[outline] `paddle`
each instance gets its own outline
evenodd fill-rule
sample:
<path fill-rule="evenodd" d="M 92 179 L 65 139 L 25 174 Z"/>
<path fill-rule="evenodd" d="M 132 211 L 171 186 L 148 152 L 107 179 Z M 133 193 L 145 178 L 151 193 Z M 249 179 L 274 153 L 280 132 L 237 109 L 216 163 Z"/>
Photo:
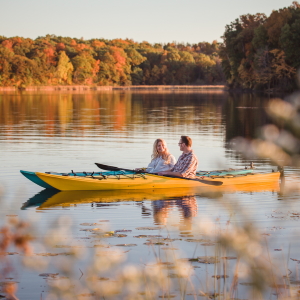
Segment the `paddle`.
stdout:
<path fill-rule="evenodd" d="M 143 173 L 153 175 L 154 175 L 153 173 L 149 173 L 140 171 L 136 171 L 131 169 L 119 168 L 114 166 L 104 165 L 106 164 L 95 163 L 99 168 L 104 170 L 111 171 L 128 171 L 138 173 L 136 174 Z M 207 180 L 192 178 L 187 178 L 174 176 L 170 176 L 166 175 L 166 177 L 178 178 L 187 180 L 191 180 L 196 181 L 209 185 L 219 186 L 223 184 L 223 182 L 221 181 L 215 181 Z"/>

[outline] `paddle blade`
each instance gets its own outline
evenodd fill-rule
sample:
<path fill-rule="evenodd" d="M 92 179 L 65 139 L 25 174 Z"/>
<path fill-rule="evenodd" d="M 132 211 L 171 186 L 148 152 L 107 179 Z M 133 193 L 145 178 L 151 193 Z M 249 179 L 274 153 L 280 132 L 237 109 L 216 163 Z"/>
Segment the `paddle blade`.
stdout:
<path fill-rule="evenodd" d="M 112 166 L 110 166 L 105 164 L 95 163 L 99 168 L 104 170 L 111 171 L 123 171 L 136 172 L 133 170 L 124 168 L 120 168 Z"/>
<path fill-rule="evenodd" d="M 215 181 L 205 180 L 195 179 L 198 181 L 208 185 L 219 186 L 223 185 L 223 182 L 221 181 Z"/>
<path fill-rule="evenodd" d="M 107 165 L 98 163 L 95 163 L 97 166 L 98 167 L 101 169 L 109 171 L 119 171 L 123 169 L 112 166 Z"/>

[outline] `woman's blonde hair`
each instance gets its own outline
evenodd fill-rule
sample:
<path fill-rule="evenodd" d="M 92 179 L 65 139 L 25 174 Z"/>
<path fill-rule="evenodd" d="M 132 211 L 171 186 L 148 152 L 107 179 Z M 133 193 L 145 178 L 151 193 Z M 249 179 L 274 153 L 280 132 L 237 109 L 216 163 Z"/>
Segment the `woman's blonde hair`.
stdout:
<path fill-rule="evenodd" d="M 166 162 L 167 163 L 169 162 L 170 158 L 170 154 L 168 150 L 166 142 L 162 139 L 158 138 L 160 139 L 156 139 L 153 145 L 153 152 L 151 156 L 152 160 L 158 158 L 160 155 L 157 150 L 157 146 L 159 142 L 161 142 L 163 143 L 165 147 L 165 151 L 163 152 L 162 157 Z"/>

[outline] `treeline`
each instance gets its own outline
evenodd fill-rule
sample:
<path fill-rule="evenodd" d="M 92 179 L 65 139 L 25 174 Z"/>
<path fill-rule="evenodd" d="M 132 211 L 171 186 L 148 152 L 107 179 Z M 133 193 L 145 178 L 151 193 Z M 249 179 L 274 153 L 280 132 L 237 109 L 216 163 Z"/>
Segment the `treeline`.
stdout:
<path fill-rule="evenodd" d="M 120 39 L 111 40 L 99 39 L 86 40 L 52 35 L 48 35 L 34 40 L 27 38 L 17 37 L 7 38 L 0 35 L 0 86 L 15 86 L 20 87 L 44 85 L 70 85 L 74 84 L 87 85 L 172 85 L 205 84 L 219 84 L 225 80 L 222 70 L 221 61 L 218 55 L 220 44 L 215 41 L 211 43 L 185 44 L 169 43 L 164 45 L 160 44 L 151 44 L 147 42 L 138 43 L 128 39 L 124 40 Z"/>
<path fill-rule="evenodd" d="M 268 18 L 265 14 L 243 15 L 226 27 L 224 35 L 224 44 L 220 52 L 224 74 L 231 88 L 244 88 L 264 90 L 283 90 L 288 91 L 296 88 L 296 72 L 300 65 L 300 6 L 298 2 L 294 2 L 290 7 L 278 10 L 274 10 Z"/>

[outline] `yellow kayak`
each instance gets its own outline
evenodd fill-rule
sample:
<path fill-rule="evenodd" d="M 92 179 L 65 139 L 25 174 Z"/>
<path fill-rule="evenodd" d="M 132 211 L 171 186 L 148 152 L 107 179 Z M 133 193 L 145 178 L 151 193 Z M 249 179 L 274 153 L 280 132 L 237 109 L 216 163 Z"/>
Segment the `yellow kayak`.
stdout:
<path fill-rule="evenodd" d="M 120 175 L 104 177 L 100 176 L 93 177 L 65 176 L 50 174 L 36 172 L 36 175 L 42 180 L 51 186 L 61 191 L 84 190 L 94 191 L 115 190 L 163 189 L 208 187 L 208 184 L 194 180 L 190 180 L 182 178 L 174 178 L 150 174 L 142 174 Z M 220 176 L 212 178 L 206 178 L 205 182 L 221 181 L 224 183 L 220 186 L 215 186 L 212 188 L 217 189 L 226 186 L 234 186 L 242 184 L 256 184 L 260 185 L 266 183 L 279 181 L 280 176 L 280 172 L 273 172 L 271 173 L 253 173 L 242 175 L 238 175 Z"/>

